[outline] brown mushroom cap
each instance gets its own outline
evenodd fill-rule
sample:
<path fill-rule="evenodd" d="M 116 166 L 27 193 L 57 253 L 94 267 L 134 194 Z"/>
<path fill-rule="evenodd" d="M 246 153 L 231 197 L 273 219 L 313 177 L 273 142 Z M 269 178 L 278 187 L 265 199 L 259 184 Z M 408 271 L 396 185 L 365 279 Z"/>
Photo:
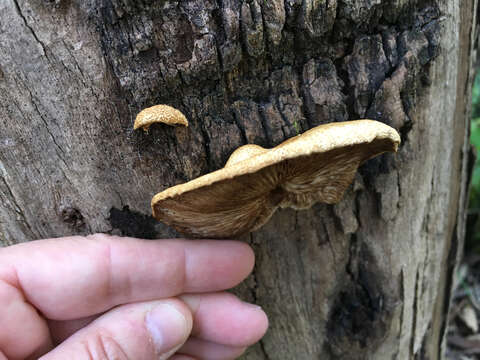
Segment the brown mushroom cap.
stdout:
<path fill-rule="evenodd" d="M 166 105 L 157 105 L 145 109 L 140 112 L 137 116 L 134 125 L 134 129 L 143 128 L 146 132 L 151 125 L 158 122 L 167 124 L 168 125 L 181 125 L 188 126 L 188 122 L 186 118 L 183 113 L 176 109 L 170 106 Z"/>
<path fill-rule="evenodd" d="M 257 229 L 267 222 L 278 207 L 308 208 L 317 202 L 332 204 L 338 202 L 353 179 L 358 166 L 367 160 L 387 151 L 396 151 L 400 141 L 398 133 L 392 128 L 382 123 L 370 119 L 345 122 L 333 123 L 318 126 L 290 139 L 271 149 L 265 149 L 256 145 L 246 145 L 239 148 L 233 153 L 224 168 L 205 175 L 184 184 L 171 187 L 153 197 L 152 202 L 153 217 L 173 227 L 182 234 L 193 237 L 216 238 L 233 238 Z"/>

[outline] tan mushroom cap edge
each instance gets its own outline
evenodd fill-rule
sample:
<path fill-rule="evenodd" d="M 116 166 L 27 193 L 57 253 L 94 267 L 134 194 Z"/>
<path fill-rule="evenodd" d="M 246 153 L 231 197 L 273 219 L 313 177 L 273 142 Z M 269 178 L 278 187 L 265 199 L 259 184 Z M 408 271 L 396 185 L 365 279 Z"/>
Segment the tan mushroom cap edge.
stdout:
<path fill-rule="evenodd" d="M 150 107 L 143 110 L 137 115 L 134 124 L 134 130 L 142 127 L 144 131 L 148 131 L 148 128 L 154 123 L 162 123 L 173 126 L 178 125 L 188 126 L 188 122 L 184 114 L 180 111 L 170 106 L 166 105 L 157 105 Z"/>
<path fill-rule="evenodd" d="M 369 159 L 385 152 L 395 152 L 400 142 L 400 137 L 396 130 L 380 122 L 369 120 L 357 120 L 320 125 L 285 141 L 272 149 L 265 149 L 257 145 L 245 145 L 239 148 L 232 154 L 225 167 L 185 183 L 171 187 L 155 195 L 151 203 L 154 218 L 172 226 L 185 236 L 208 238 L 235 238 L 257 229 L 267 222 L 278 207 L 291 207 L 297 209 L 309 208 L 317 202 L 332 204 L 339 202 L 345 191 L 352 181 L 359 166 Z"/>

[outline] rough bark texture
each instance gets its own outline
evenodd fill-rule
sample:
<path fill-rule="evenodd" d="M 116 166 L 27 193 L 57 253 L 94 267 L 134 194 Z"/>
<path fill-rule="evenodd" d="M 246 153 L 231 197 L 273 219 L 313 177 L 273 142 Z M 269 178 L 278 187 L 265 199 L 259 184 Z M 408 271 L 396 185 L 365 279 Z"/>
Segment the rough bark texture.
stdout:
<path fill-rule="evenodd" d="M 308 211 L 279 210 L 265 227 L 245 238 L 254 247 L 258 261 L 253 275 L 235 291 L 245 299 L 262 305 L 270 317 L 271 328 L 263 340 L 247 352 L 244 359 L 437 359 L 441 357 L 454 268 L 463 237 L 467 177 L 468 115 L 476 0 L 187 0 L 183 1 L 123 0 L 1 0 L 0 13 L 0 243 L 7 245 L 39 238 L 102 232 L 150 238 L 178 236 L 173 231 L 150 217 L 150 199 L 156 192 L 223 166 L 233 149 L 247 142 L 270 147 L 319 123 L 369 117 L 385 122 L 400 131 L 403 142 L 397 155 L 385 155 L 364 165 L 341 203 L 331 206 L 318 204 Z M 139 109 L 162 102 L 183 110 L 190 122 L 188 129 L 154 125 L 148 134 L 132 130 L 133 120 Z"/>

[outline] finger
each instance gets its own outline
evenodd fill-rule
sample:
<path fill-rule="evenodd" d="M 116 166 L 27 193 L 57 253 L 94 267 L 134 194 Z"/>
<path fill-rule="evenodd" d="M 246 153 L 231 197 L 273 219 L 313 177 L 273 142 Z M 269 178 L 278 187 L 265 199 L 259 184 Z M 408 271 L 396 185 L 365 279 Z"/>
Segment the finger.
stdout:
<path fill-rule="evenodd" d="M 228 293 L 216 293 L 214 294 L 185 295 L 180 297 L 192 310 L 194 319 L 192 335 L 198 338 L 215 343 L 236 347 L 247 347 L 257 342 L 265 333 L 268 327 L 268 318 L 262 309 L 258 306 L 243 302 L 233 295 Z"/>
<path fill-rule="evenodd" d="M 32 306 L 26 302 L 21 293 L 17 288 L 7 283 L 0 281 L 0 317 L 1 321 L 0 332 L 0 349 L 7 358 L 13 360 L 24 359 L 33 355 L 40 351 L 45 352 L 49 350 L 52 346 L 49 335 L 49 330 L 46 323 Z"/>
<path fill-rule="evenodd" d="M 233 295 L 228 293 L 215 293 L 213 294 L 207 294 L 183 295 L 181 298 L 191 309 L 194 315 L 192 332 L 197 337 L 209 342 L 236 348 L 242 348 L 250 345 L 258 341 L 264 334 L 268 326 L 268 320 L 263 310 L 258 306 L 243 302 Z M 95 320 L 95 316 L 71 321 L 49 321 L 50 332 L 55 344 L 59 343 L 90 323 Z"/>
<path fill-rule="evenodd" d="M 199 292 L 216 291 L 233 287 L 246 277 L 253 268 L 254 258 L 252 250 L 246 244 L 233 241 L 195 240 L 171 240 L 151 241 L 98 235 L 86 238 L 78 237 L 31 242 L 0 249 L 0 278 L 14 285 L 25 295 L 26 299 L 50 319 L 63 320 L 85 317 L 100 313 L 120 304 L 170 297 L 185 292 Z"/>
<path fill-rule="evenodd" d="M 58 345 L 59 344 L 79 330 L 85 327 L 102 315 L 100 314 L 79 319 L 63 321 L 53 320 L 47 320 L 48 326 L 50 330 L 51 339 L 54 345 Z"/>
<path fill-rule="evenodd" d="M 180 354 L 173 355 L 169 360 L 197 360 L 199 359 L 188 356 Z"/>
<path fill-rule="evenodd" d="M 176 352 L 188 338 L 192 327 L 192 318 L 188 307 L 180 301 L 175 299 L 130 304 L 117 307 L 101 316 L 89 325 L 73 335 L 52 351 L 44 356 L 40 360 L 73 359 L 130 359 L 147 360 L 156 359 L 163 360 L 167 359 Z"/>
<path fill-rule="evenodd" d="M 219 344 L 199 339 L 191 336 L 182 347 L 178 351 L 184 354 L 196 356 L 202 359 L 217 360 L 215 359 L 222 360 L 234 359 L 241 355 L 245 351 L 246 347 L 236 347 Z M 61 322 L 53 321 L 50 326 L 52 337 L 54 340 L 54 344 L 59 344 L 76 332 L 96 319 L 93 316 L 88 318 L 72 321 L 67 321 Z"/>
<path fill-rule="evenodd" d="M 194 356 L 201 359 L 216 360 L 226 360 L 235 359 L 242 355 L 246 349 L 245 347 L 236 347 L 214 343 L 193 337 L 190 337 L 185 343 L 178 351 L 180 353 L 186 355 Z"/>

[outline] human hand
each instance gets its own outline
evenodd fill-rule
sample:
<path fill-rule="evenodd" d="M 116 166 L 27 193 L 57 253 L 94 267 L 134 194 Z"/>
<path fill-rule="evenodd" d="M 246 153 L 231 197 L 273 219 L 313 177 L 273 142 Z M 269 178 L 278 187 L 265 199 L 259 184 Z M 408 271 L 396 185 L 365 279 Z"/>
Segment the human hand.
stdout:
<path fill-rule="evenodd" d="M 159 359 L 190 360 L 197 359 L 220 360 L 236 358 L 250 345 L 259 340 L 267 329 L 268 323 L 265 313 L 257 306 L 245 303 L 232 295 L 221 291 L 237 285 L 251 272 L 254 264 L 254 254 L 247 244 L 234 241 L 192 240 L 169 240 L 151 241 L 100 235 L 35 241 L 0 249 L 0 360 L 35 359 L 49 360 L 64 359 Z"/>

